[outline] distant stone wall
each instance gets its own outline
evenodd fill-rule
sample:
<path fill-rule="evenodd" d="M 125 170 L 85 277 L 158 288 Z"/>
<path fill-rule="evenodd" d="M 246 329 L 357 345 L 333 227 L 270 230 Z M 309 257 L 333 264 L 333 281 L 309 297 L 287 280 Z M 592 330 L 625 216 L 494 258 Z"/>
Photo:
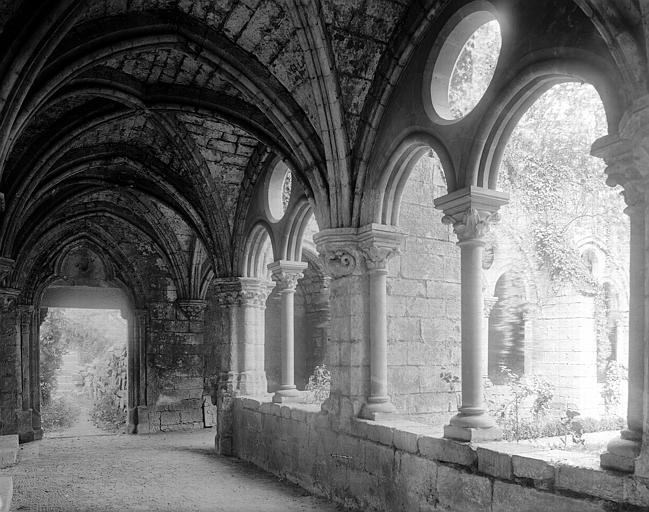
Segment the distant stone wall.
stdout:
<path fill-rule="evenodd" d="M 649 504 L 649 485 L 647 480 L 604 471 L 598 468 L 598 456 L 581 453 L 561 452 L 562 462 L 556 462 L 558 455 L 511 443 L 496 443 L 475 445 L 438 438 L 433 429 L 414 422 L 386 423 L 353 419 L 348 431 L 337 431 L 330 416 L 319 412 L 316 406 L 282 406 L 246 398 L 236 398 L 235 403 L 234 449 L 237 456 L 319 495 L 325 496 L 354 510 L 373 511 L 422 511 L 443 510 L 459 512 L 515 512 L 526 511 L 605 512 L 615 510 L 630 512 L 646 511 Z"/>
<path fill-rule="evenodd" d="M 399 226 L 408 232 L 402 253 L 390 262 L 387 286 L 388 298 L 388 333 L 389 393 L 400 412 L 407 414 L 414 420 L 440 425 L 447 421 L 457 409 L 456 395 L 440 377 L 442 370 L 460 376 L 460 255 L 452 229 L 440 222 L 443 214 L 434 208 L 433 199 L 446 193 L 438 158 L 423 157 L 414 168 L 403 191 Z"/>
<path fill-rule="evenodd" d="M 597 389 L 597 353 L 593 298 L 577 294 L 563 295 L 546 299 L 537 317 L 533 319 L 533 337 L 530 353 L 529 370 L 526 364 L 526 373 L 545 378 L 554 384 L 554 402 L 564 407 L 569 404 L 576 406 L 583 416 L 599 415 L 599 408 L 602 400 Z"/>

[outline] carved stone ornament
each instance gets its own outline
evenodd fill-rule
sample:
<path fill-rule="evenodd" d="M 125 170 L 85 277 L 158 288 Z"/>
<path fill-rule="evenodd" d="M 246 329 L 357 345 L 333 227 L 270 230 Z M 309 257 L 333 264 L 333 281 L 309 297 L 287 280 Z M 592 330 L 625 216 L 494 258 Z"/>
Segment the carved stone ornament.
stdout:
<path fill-rule="evenodd" d="M 335 228 L 322 230 L 314 235 L 314 240 L 318 252 L 320 256 L 326 273 L 334 279 L 336 279 L 355 274 L 361 274 L 364 272 L 363 259 L 359 251 L 357 229 L 353 228 Z"/>
<path fill-rule="evenodd" d="M 178 300 L 177 304 L 180 309 L 189 321 L 199 321 L 203 319 L 203 315 L 207 306 L 207 302 L 203 300 Z"/>
<path fill-rule="evenodd" d="M 637 208 L 643 210 L 646 202 L 647 180 L 640 171 L 642 166 L 634 152 L 633 142 L 614 135 L 608 135 L 596 140 L 591 149 L 591 154 L 604 160 L 607 165 L 605 170 L 607 185 L 614 187 L 619 185 L 624 188 L 623 194 L 625 201 L 628 206 L 627 213 L 631 214 Z"/>
<path fill-rule="evenodd" d="M 304 276 L 303 271 L 307 268 L 308 264 L 303 262 L 280 260 L 267 265 L 271 273 L 273 281 L 277 283 L 276 288 L 280 291 L 288 290 L 289 291 L 295 291 L 298 281 Z"/>
<path fill-rule="evenodd" d="M 274 287 L 275 283 L 254 278 L 233 278 L 229 279 L 215 280 L 212 286 L 213 296 L 219 306 L 223 307 L 234 306 L 244 306 L 265 307 L 267 298 Z"/>
<path fill-rule="evenodd" d="M 322 258 L 326 272 L 334 278 L 338 278 L 354 274 L 359 266 L 357 262 L 359 260 L 357 251 L 351 250 L 335 249 L 333 250 L 325 250 L 322 254 Z"/>
<path fill-rule="evenodd" d="M 442 223 L 452 225 L 460 243 L 461 242 L 472 240 L 481 239 L 489 232 L 490 226 L 493 222 L 499 221 L 499 216 L 497 212 L 480 211 L 474 207 L 470 207 L 463 212 L 453 215 L 445 215 L 442 219 Z"/>
<path fill-rule="evenodd" d="M 20 290 L 12 288 L 0 288 L 0 310 L 6 312 L 15 307 L 17 298 L 20 294 Z"/>

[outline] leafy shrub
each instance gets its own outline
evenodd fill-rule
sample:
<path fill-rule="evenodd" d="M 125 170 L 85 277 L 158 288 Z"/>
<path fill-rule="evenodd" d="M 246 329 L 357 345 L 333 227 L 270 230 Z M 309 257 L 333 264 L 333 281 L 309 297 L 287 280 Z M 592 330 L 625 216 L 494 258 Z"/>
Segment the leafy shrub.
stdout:
<path fill-rule="evenodd" d="M 121 430 L 125 426 L 127 419 L 127 351 L 125 346 L 117 350 L 110 351 L 100 359 L 96 359 L 85 375 L 86 385 L 92 398 L 93 403 L 90 415 L 94 424 L 100 428 L 111 431 Z"/>
<path fill-rule="evenodd" d="M 71 427 L 76 421 L 80 413 L 80 409 L 76 405 L 63 398 L 50 399 L 49 403 L 43 405 L 41 409 L 41 418 L 42 428 L 46 431 L 52 431 L 63 430 Z"/>
<path fill-rule="evenodd" d="M 120 397 L 108 394 L 102 394 L 94 400 L 91 412 L 91 417 L 94 424 L 100 428 L 110 431 L 119 431 L 123 429 L 127 421 L 127 413 L 125 408 L 120 405 Z"/>
<path fill-rule="evenodd" d="M 609 415 L 613 414 L 619 407 L 621 400 L 621 383 L 627 381 L 628 377 L 628 372 L 626 367 L 614 360 L 608 362 L 606 369 L 604 384 L 601 393 L 604 402 L 606 413 Z"/>
<path fill-rule="evenodd" d="M 306 391 L 306 401 L 310 403 L 321 403 L 328 398 L 330 394 L 331 374 L 324 364 L 320 365 L 317 365 L 309 378 L 308 382 L 305 389 Z"/>
<path fill-rule="evenodd" d="M 67 338 L 64 334 L 66 327 L 66 321 L 61 311 L 56 309 L 49 311 L 40 329 L 40 338 L 39 342 L 40 350 L 40 382 L 41 402 L 44 408 L 50 403 L 52 395 L 57 386 L 56 374 L 62 364 L 63 359 L 63 355 L 67 352 L 68 346 Z"/>

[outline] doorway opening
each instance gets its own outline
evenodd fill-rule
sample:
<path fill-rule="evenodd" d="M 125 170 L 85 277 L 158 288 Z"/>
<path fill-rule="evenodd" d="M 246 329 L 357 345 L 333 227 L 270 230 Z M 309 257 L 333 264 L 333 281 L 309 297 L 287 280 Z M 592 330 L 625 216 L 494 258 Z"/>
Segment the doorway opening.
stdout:
<path fill-rule="evenodd" d="M 128 361 L 127 357 L 128 325 L 120 309 L 87 309 L 60 307 L 42 308 L 39 339 L 40 359 L 40 383 L 42 425 L 45 437 L 60 437 L 114 433 L 122 433 L 126 430 L 128 411 Z"/>

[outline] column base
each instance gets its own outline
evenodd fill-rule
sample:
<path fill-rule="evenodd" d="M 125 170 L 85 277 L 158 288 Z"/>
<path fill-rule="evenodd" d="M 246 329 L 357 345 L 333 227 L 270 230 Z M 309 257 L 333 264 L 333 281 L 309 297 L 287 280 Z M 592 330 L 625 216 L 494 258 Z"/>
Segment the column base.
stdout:
<path fill-rule="evenodd" d="M 295 386 L 285 387 L 281 386 L 275 393 L 272 398 L 272 402 L 277 403 L 295 402 L 299 402 L 304 400 L 304 392 L 297 390 Z"/>
<path fill-rule="evenodd" d="M 455 416 L 450 420 L 449 425 L 444 426 L 444 437 L 457 440 L 475 442 L 494 441 L 501 440 L 503 436 L 502 430 L 491 416 L 482 409 L 474 408 L 464 408 Z"/>
<path fill-rule="evenodd" d="M 501 428 L 497 426 L 485 428 L 458 427 L 450 424 L 444 426 L 444 438 L 468 442 L 477 442 L 498 441 L 503 439 L 503 433 Z"/>
<path fill-rule="evenodd" d="M 640 454 L 642 441 L 641 434 L 628 430 L 623 430 L 619 438 L 614 439 L 609 442 L 607 446 L 607 451 L 601 454 L 600 459 L 600 465 L 606 469 L 611 469 L 623 472 L 632 473 L 635 471 L 635 463 L 636 459 Z"/>
<path fill-rule="evenodd" d="M 393 403 L 388 399 L 373 401 L 371 397 L 366 404 L 364 404 L 359 414 L 359 418 L 377 421 L 391 419 L 397 419 L 397 410 Z"/>
<path fill-rule="evenodd" d="M 34 436 L 34 440 L 41 440 L 43 437 L 43 429 L 41 428 L 37 428 L 33 430 Z"/>

